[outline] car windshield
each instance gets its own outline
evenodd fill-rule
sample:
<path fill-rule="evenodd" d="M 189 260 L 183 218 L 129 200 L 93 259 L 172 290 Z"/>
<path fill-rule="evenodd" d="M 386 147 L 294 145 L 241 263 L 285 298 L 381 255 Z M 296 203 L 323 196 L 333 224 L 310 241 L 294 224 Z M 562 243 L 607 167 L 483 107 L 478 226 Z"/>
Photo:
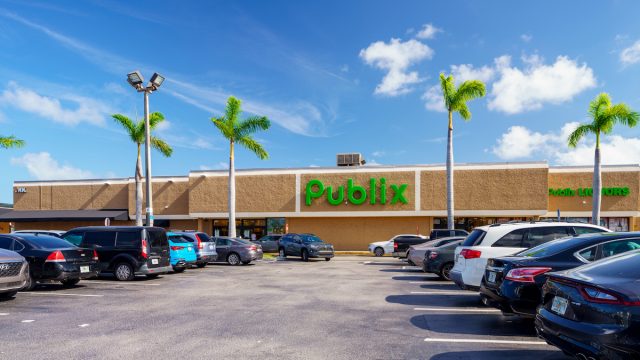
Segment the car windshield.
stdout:
<path fill-rule="evenodd" d="M 187 243 L 190 242 L 183 237 L 184 236 L 179 235 L 169 235 L 168 238 L 171 242 L 176 243 Z"/>
<path fill-rule="evenodd" d="M 44 249 L 56 249 L 71 248 L 75 248 L 76 246 L 67 241 L 63 239 L 51 236 L 42 235 L 38 236 L 33 236 L 27 235 L 29 236 L 20 236 L 27 240 L 32 244 L 39 248 Z"/>
<path fill-rule="evenodd" d="M 304 243 L 322 243 L 323 241 L 318 237 L 314 235 L 304 235 L 303 238 Z"/>
<path fill-rule="evenodd" d="M 196 235 L 199 237 L 202 242 L 210 242 L 212 241 L 208 234 L 204 233 L 197 233 Z"/>
<path fill-rule="evenodd" d="M 532 248 L 521 252 L 515 255 L 517 256 L 537 258 L 549 256 L 557 254 L 571 248 L 576 244 L 581 242 L 579 237 L 570 237 L 566 238 L 563 238 L 551 241 Z"/>

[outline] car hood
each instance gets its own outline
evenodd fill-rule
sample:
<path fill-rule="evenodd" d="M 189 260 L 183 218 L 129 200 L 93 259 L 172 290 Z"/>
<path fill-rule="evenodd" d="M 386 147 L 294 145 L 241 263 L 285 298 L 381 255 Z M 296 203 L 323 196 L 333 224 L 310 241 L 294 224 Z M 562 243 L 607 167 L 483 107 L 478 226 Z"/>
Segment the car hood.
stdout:
<path fill-rule="evenodd" d="M 1 249 L 0 250 L 0 261 L 23 261 L 24 259 L 22 256 L 15 252 L 7 250 Z"/>

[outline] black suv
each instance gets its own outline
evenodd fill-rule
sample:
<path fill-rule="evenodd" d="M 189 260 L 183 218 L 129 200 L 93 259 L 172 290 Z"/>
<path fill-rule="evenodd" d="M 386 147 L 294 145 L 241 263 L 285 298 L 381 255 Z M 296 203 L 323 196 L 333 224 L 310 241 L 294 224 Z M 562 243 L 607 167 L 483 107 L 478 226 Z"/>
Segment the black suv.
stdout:
<path fill-rule="evenodd" d="M 446 237 L 461 237 L 461 236 L 465 237 L 469 235 L 468 231 L 462 230 L 433 229 L 435 230 L 432 230 L 429 236 L 429 240 L 433 240 Z"/>
<path fill-rule="evenodd" d="M 324 258 L 328 262 L 334 255 L 334 250 L 333 245 L 325 243 L 318 237 L 312 234 L 298 234 L 290 233 L 290 234 L 283 235 L 279 241 L 278 250 L 280 258 L 284 258 L 287 256 L 300 256 L 303 261 L 307 261 L 311 258 Z"/>
<path fill-rule="evenodd" d="M 85 227 L 73 229 L 62 235 L 62 238 L 80 247 L 95 249 L 98 255 L 101 271 L 113 273 L 118 280 L 124 281 L 131 280 L 139 273 L 151 278 L 171 271 L 169 244 L 167 238 L 165 229 L 156 227 L 138 227 L 134 226 L 112 227 L 97 227 Z"/>

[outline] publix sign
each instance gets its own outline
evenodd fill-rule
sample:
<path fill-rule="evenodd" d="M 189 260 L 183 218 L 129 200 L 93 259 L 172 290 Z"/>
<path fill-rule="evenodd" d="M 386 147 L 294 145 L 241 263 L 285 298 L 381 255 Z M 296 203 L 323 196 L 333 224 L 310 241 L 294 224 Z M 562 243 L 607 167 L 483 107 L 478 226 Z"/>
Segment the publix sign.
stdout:
<path fill-rule="evenodd" d="M 593 188 L 579 188 L 575 189 L 567 188 L 559 188 L 557 189 L 549 188 L 549 196 L 573 197 L 574 196 L 589 197 L 593 196 Z M 629 187 L 609 187 L 607 188 L 602 188 L 601 194 L 604 196 L 628 196 L 630 192 Z"/>
<path fill-rule="evenodd" d="M 367 185 L 356 184 L 353 179 L 347 179 L 346 185 L 332 186 L 326 186 L 322 181 L 315 179 L 311 180 L 306 184 L 305 193 L 305 204 L 310 207 L 314 199 L 326 196 L 328 203 L 332 205 L 337 206 L 345 202 L 345 195 L 348 202 L 355 205 L 360 205 L 367 202 L 372 205 L 379 204 L 394 204 L 398 203 L 407 204 L 408 202 L 405 196 L 405 192 L 407 188 L 408 184 L 387 184 L 386 178 L 370 178 Z"/>

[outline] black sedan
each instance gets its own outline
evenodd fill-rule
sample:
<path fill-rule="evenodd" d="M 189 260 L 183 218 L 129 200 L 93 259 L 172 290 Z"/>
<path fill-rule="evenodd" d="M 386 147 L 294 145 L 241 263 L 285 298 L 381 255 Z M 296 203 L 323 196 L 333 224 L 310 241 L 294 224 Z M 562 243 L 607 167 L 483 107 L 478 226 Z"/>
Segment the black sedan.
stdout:
<path fill-rule="evenodd" d="M 569 355 L 584 359 L 640 359 L 640 281 L 640 251 L 634 251 L 617 256 L 605 259 L 564 272 L 551 273 L 543 289 L 543 297 L 544 301 L 537 314 L 535 324 L 538 335 L 549 343 L 558 347 Z"/>
<path fill-rule="evenodd" d="M 462 243 L 463 238 L 436 248 L 430 248 L 426 250 L 423 262 L 423 271 L 427 273 L 432 273 L 436 274 L 441 278 L 450 281 L 450 272 L 454 265 L 455 249 Z"/>
<path fill-rule="evenodd" d="M 29 277 L 25 290 L 31 290 L 39 283 L 46 283 L 59 282 L 66 286 L 72 286 L 76 284 L 82 279 L 97 277 L 99 271 L 98 258 L 96 250 L 80 248 L 60 238 L 44 235 L 0 235 L 0 248 L 15 251 L 24 257 L 29 265 Z"/>
<path fill-rule="evenodd" d="M 590 234 L 560 239 L 543 244 L 510 257 L 504 257 L 489 260 L 481 284 L 480 292 L 483 302 L 488 305 L 496 307 L 506 314 L 516 314 L 528 317 L 535 317 L 536 309 L 541 302 L 542 287 L 546 279 L 543 274 L 552 271 L 568 270 L 593 261 L 640 248 L 640 233 L 601 233 L 599 234 Z"/>

